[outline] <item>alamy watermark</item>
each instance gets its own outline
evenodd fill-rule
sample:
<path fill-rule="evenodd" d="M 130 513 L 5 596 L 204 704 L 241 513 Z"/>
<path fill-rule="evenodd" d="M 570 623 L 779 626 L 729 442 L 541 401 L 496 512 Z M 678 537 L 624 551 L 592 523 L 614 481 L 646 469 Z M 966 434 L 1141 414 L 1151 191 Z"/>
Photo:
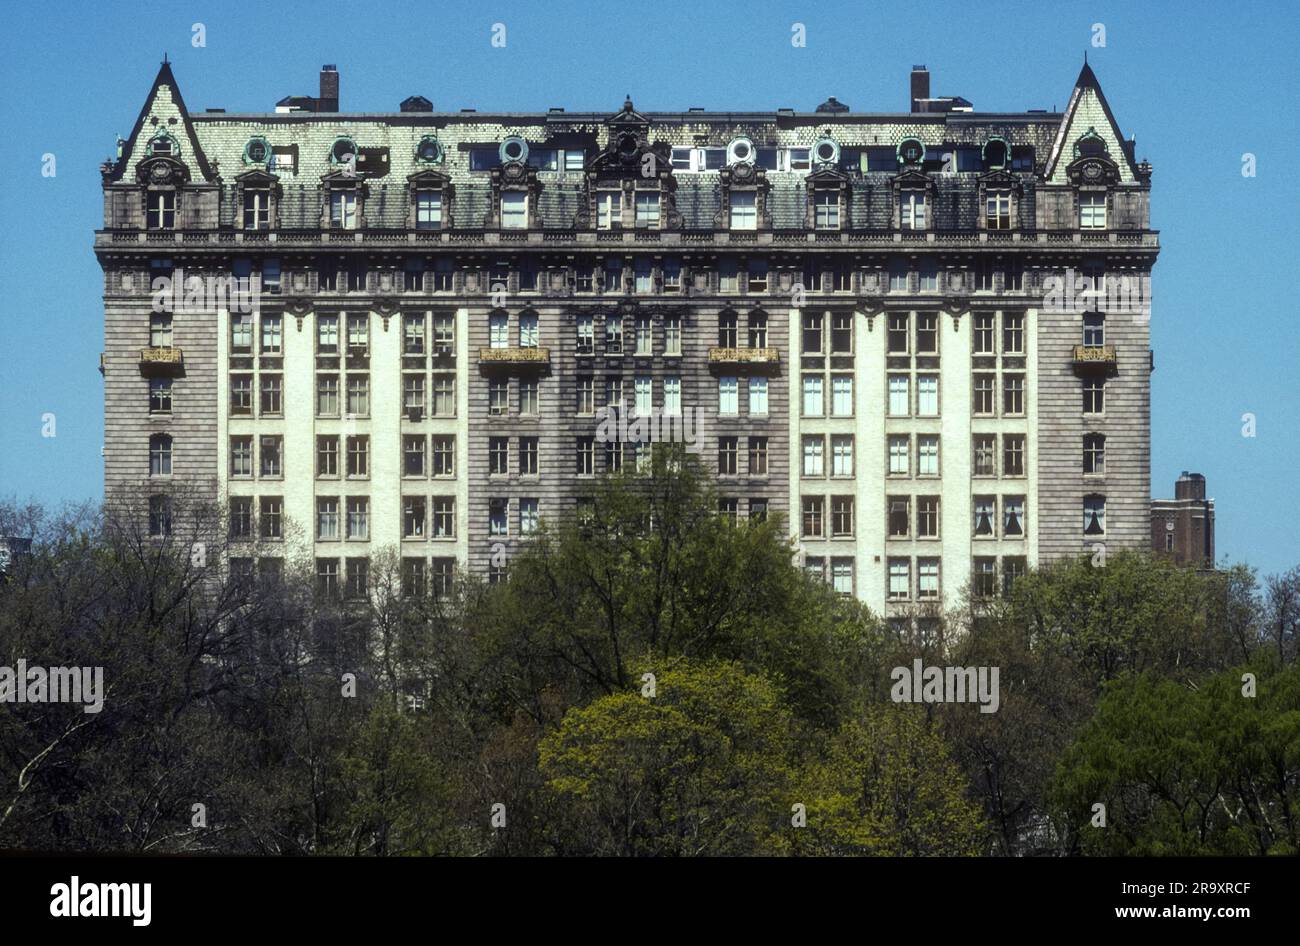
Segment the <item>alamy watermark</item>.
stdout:
<path fill-rule="evenodd" d="M 670 413 L 658 408 L 632 414 L 615 407 L 603 407 L 597 410 L 596 441 L 602 443 L 625 442 L 695 444 L 697 439 L 698 421 L 697 410 L 689 407 L 678 412 Z"/>
<path fill-rule="evenodd" d="M 262 276 L 256 272 L 246 276 L 224 275 L 185 275 L 183 268 L 177 268 L 171 276 L 159 275 L 151 281 L 151 303 L 154 313 L 209 313 L 223 309 L 231 313 L 254 314 L 259 313 L 262 290 Z"/>
<path fill-rule="evenodd" d="M 26 660 L 19 658 L 16 667 L 0 666 L 0 703 L 82 703 L 84 713 L 97 713 L 102 710 L 104 695 L 102 666 L 90 667 L 50 667 L 28 666 Z"/>
<path fill-rule="evenodd" d="M 1151 277 L 1146 274 L 1089 274 L 1069 268 L 1062 274 L 1054 274 L 1044 277 L 1044 311 L 1061 314 L 1097 313 L 1138 316 L 1140 320 L 1151 318 Z"/>
<path fill-rule="evenodd" d="M 999 667 L 924 666 L 922 659 L 916 658 L 911 667 L 899 666 L 891 671 L 892 686 L 890 692 L 892 702 L 933 703 L 980 703 L 980 713 L 996 713 L 1000 705 Z"/>

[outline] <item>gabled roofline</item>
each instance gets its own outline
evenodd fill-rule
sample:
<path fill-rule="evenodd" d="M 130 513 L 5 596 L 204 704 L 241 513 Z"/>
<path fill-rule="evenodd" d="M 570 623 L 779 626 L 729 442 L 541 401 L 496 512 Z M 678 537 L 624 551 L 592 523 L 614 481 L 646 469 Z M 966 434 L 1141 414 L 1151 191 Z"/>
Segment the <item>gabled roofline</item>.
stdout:
<path fill-rule="evenodd" d="M 1086 55 L 1085 60 L 1060 123 L 1044 172 L 1044 179 L 1051 178 L 1065 150 L 1065 135 L 1085 90 L 1092 90 L 1098 98 L 1106 118 L 1120 146 L 1121 156 L 1111 158 L 1117 161 L 1122 158 L 1134 179 L 1138 178 L 1137 169 L 1124 136 L 1095 74 L 1086 60 Z"/>
<path fill-rule="evenodd" d="M 187 138 L 194 154 L 194 158 L 205 181 L 211 181 L 215 176 L 197 139 L 189 113 L 168 61 L 164 58 L 131 132 L 125 143 L 121 157 L 117 161 L 109 178 L 109 182 L 116 182 L 122 179 L 130 162 L 144 125 L 160 86 L 167 85 L 171 90 L 182 118 Z"/>

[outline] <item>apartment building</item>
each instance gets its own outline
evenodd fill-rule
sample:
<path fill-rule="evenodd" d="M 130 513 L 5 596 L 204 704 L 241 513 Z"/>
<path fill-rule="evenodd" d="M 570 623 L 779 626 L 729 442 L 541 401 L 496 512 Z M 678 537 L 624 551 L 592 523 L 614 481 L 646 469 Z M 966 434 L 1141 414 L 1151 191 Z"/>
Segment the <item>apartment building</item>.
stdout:
<path fill-rule="evenodd" d="M 1149 217 L 1150 164 L 1136 161 L 1089 66 L 1083 66 L 1064 112 L 982 113 L 961 97 L 931 97 L 925 68 L 912 70 L 909 111 L 856 112 L 832 97 L 814 110 L 638 112 L 629 98 L 615 112 L 436 112 L 427 98 L 411 96 L 394 112 L 341 112 L 339 70 L 324 67 L 319 97 L 286 97 L 269 113 L 190 112 L 164 62 L 130 135 L 103 166 L 104 222 L 94 244 L 105 275 L 105 492 L 142 491 L 151 496 L 150 529 L 170 529 L 169 496 L 181 482 L 229 505 L 232 536 L 250 549 L 238 567 L 275 571 L 287 547 L 311 547 L 322 587 L 360 595 L 380 549 L 398 550 L 410 585 L 446 582 L 458 567 L 499 579 L 521 541 L 545 518 L 582 505 L 600 473 L 636 468 L 654 440 L 681 439 L 716 473 L 722 513 L 742 520 L 780 513 L 789 523 L 805 568 L 899 621 L 952 601 L 964 587 L 994 595 L 1028 567 L 1055 557 L 1149 544 L 1149 275 L 1159 248 Z"/>

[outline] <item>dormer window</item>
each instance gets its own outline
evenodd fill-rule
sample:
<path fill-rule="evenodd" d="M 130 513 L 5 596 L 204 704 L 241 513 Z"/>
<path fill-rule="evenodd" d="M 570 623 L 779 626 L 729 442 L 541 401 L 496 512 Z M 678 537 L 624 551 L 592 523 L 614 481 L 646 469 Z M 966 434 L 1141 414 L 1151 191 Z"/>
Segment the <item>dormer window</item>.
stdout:
<path fill-rule="evenodd" d="M 925 230 L 927 225 L 927 194 L 920 190 L 908 190 L 901 193 L 900 198 L 900 228 L 906 230 Z"/>
<path fill-rule="evenodd" d="M 643 228 L 658 229 L 660 222 L 660 210 L 661 200 L 658 192 L 636 194 L 636 226 Z"/>
<path fill-rule="evenodd" d="M 508 191 L 502 193 L 500 212 L 501 228 L 506 229 L 526 229 L 528 225 L 527 193 L 520 191 Z"/>
<path fill-rule="evenodd" d="M 357 229 L 357 196 L 355 191 L 338 189 L 330 191 L 330 228 L 352 230 Z"/>
<path fill-rule="evenodd" d="M 415 196 L 416 213 L 415 226 L 417 230 L 437 230 L 442 228 L 443 215 L 442 192 L 433 190 L 418 190 Z"/>
<path fill-rule="evenodd" d="M 244 190 L 243 199 L 243 226 L 245 230 L 265 230 L 270 228 L 270 193 L 268 189 L 258 189 Z"/>
<path fill-rule="evenodd" d="M 622 214 L 622 190 L 602 190 L 597 193 L 597 229 L 604 230 L 610 230 L 621 226 Z"/>
<path fill-rule="evenodd" d="M 838 191 L 820 190 L 815 193 L 815 216 L 814 225 L 817 230 L 838 230 L 840 226 L 840 195 Z"/>
<path fill-rule="evenodd" d="M 743 191 L 730 193 L 729 210 L 729 229 L 734 230 L 742 230 L 751 231 L 757 229 L 757 213 L 756 194 L 752 191 Z"/>
<path fill-rule="evenodd" d="M 179 145 L 168 133 L 162 132 L 148 142 L 147 152 L 149 156 L 163 156 L 174 157 L 179 155 Z"/>
<path fill-rule="evenodd" d="M 1079 199 L 1079 225 L 1081 230 L 1106 230 L 1107 219 L 1106 192 L 1091 192 L 1089 193 L 1081 193 Z"/>
<path fill-rule="evenodd" d="M 148 192 L 146 196 L 146 228 L 152 230 L 171 230 L 175 228 L 176 208 L 176 192 L 171 190 L 157 190 Z"/>
<path fill-rule="evenodd" d="M 987 230 L 1006 230 L 1011 229 L 1011 196 L 1010 191 L 990 191 L 986 193 L 985 202 L 985 225 Z"/>

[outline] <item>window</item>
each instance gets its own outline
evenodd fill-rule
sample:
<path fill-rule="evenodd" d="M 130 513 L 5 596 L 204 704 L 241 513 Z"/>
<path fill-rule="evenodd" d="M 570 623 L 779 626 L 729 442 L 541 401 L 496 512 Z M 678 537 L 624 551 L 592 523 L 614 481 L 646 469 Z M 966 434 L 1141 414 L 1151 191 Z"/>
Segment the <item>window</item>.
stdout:
<path fill-rule="evenodd" d="M 888 599 L 893 600 L 907 600 L 910 595 L 910 560 L 905 558 L 889 558 L 888 563 Z"/>
<path fill-rule="evenodd" d="M 749 403 L 748 407 L 750 416 L 766 416 L 769 410 L 768 401 L 768 378 L 760 376 L 751 376 L 748 381 L 749 391 Z"/>
<path fill-rule="evenodd" d="M 1104 313 L 1084 313 L 1083 318 L 1083 331 L 1082 342 L 1084 346 L 1097 347 L 1104 345 L 1105 337 L 1105 318 Z"/>
<path fill-rule="evenodd" d="M 509 383 L 507 379 L 492 378 L 488 382 L 488 415 L 493 416 L 505 416 L 509 411 Z"/>
<path fill-rule="evenodd" d="M 259 523 L 261 536 L 265 539 L 283 539 L 283 501 L 281 497 L 269 497 L 263 496 L 260 500 Z"/>
<path fill-rule="evenodd" d="M 594 324 L 593 317 L 589 315 L 578 316 L 576 332 L 576 353 L 580 355 L 591 355 L 594 351 Z"/>
<path fill-rule="evenodd" d="M 767 291 L 768 287 L 769 269 L 767 260 L 751 258 L 747 264 L 747 288 L 749 293 L 762 293 Z M 754 330 L 755 318 L 762 318 L 765 334 L 766 317 L 759 314 L 750 316 L 751 336 Z M 762 347 L 767 343 L 765 343 L 752 347 Z"/>
<path fill-rule="evenodd" d="M 608 316 L 605 322 L 605 349 L 607 354 L 621 354 L 623 350 L 623 323 L 621 318 L 613 316 Z"/>
<path fill-rule="evenodd" d="M 432 511 L 432 537 L 436 539 L 441 538 L 455 538 L 455 529 L 454 522 L 455 514 L 454 497 L 434 497 Z"/>
<path fill-rule="evenodd" d="M 357 229 L 357 201 L 356 194 L 351 191 L 334 190 L 330 196 L 330 227 L 341 229 Z"/>
<path fill-rule="evenodd" d="M 416 230 L 433 230 L 440 229 L 442 225 L 442 195 L 439 191 L 422 190 L 416 192 Z"/>
<path fill-rule="evenodd" d="M 753 476 L 766 476 L 768 472 L 768 437 L 748 437 L 748 475 Z"/>
<path fill-rule="evenodd" d="M 719 415 L 733 415 L 738 413 L 738 379 L 733 376 L 719 377 Z"/>
<path fill-rule="evenodd" d="M 317 497 L 317 540 L 335 540 L 339 538 L 339 510 L 337 497 Z"/>
<path fill-rule="evenodd" d="M 935 558 L 918 558 L 917 562 L 918 578 L 918 599 L 937 599 L 939 595 L 939 560 Z"/>
<path fill-rule="evenodd" d="M 317 436 L 316 441 L 316 477 L 336 477 L 338 473 L 338 464 L 339 442 L 337 436 Z"/>
<path fill-rule="evenodd" d="M 1025 435 L 1003 435 L 1003 476 L 1017 476 L 1025 476 Z"/>
<path fill-rule="evenodd" d="M 972 586 L 975 596 L 981 598 L 990 598 L 996 593 L 996 559 L 989 557 L 975 557 L 974 562 L 972 580 Z"/>
<path fill-rule="evenodd" d="M 854 559 L 846 557 L 836 557 L 831 559 L 832 585 L 834 592 L 845 595 L 851 595 L 853 591 L 853 569 Z"/>
<path fill-rule="evenodd" d="M 251 353 L 253 342 L 253 331 L 252 316 L 248 314 L 231 314 L 231 342 L 232 352 L 239 353 Z"/>
<path fill-rule="evenodd" d="M 923 496 L 917 498 L 917 538 L 937 538 L 939 534 L 939 496 Z"/>
<path fill-rule="evenodd" d="M 802 501 L 802 536 L 809 538 L 819 538 L 823 536 L 824 528 L 823 524 L 824 514 L 824 497 L 804 497 Z"/>
<path fill-rule="evenodd" d="M 822 230 L 835 230 L 840 228 L 840 200 L 838 192 L 830 191 L 817 191 L 814 196 L 815 208 L 815 229 Z"/>
<path fill-rule="evenodd" d="M 975 374 L 973 388 L 973 413 L 977 415 L 992 415 L 995 410 L 994 392 L 995 374 Z"/>
<path fill-rule="evenodd" d="M 665 355 L 681 355 L 681 322 L 678 316 L 666 317 L 664 322 L 665 344 Z"/>
<path fill-rule="evenodd" d="M 368 375 L 357 375 L 353 374 L 347 376 L 347 413 L 362 416 L 369 414 L 369 382 Z"/>
<path fill-rule="evenodd" d="M 504 498 L 490 498 L 489 503 L 489 534 L 493 536 L 504 536 L 508 534 L 508 516 L 509 500 Z"/>
<path fill-rule="evenodd" d="M 172 436 L 165 434 L 155 434 L 149 438 L 149 448 L 150 476 L 164 475 L 172 475 Z"/>
<path fill-rule="evenodd" d="M 895 259 L 890 261 L 888 271 L 888 292 L 904 293 L 908 291 L 909 275 L 909 267 L 905 260 Z"/>
<path fill-rule="evenodd" d="M 1083 413 L 1104 413 L 1104 379 L 1096 378 L 1091 378 L 1083 380 Z"/>
<path fill-rule="evenodd" d="M 900 196 L 900 227 L 905 230 L 923 230 L 926 226 L 926 194 L 922 191 L 905 191 Z"/>
<path fill-rule="evenodd" d="M 996 506 L 994 497 L 985 496 L 973 498 L 973 508 L 974 536 L 979 537 L 995 537 Z"/>
<path fill-rule="evenodd" d="M 934 313 L 923 313 L 917 316 L 917 340 L 916 349 L 919 354 L 933 354 L 938 352 L 938 315 Z"/>
<path fill-rule="evenodd" d="M 909 471 L 910 449 L 910 437 L 902 435 L 890 435 L 888 439 L 889 473 L 893 475 L 907 475 Z"/>
<path fill-rule="evenodd" d="M 973 338 L 973 353 L 979 355 L 989 355 L 994 354 L 994 323 L 995 317 L 993 313 L 978 313 L 974 315 Z"/>
<path fill-rule="evenodd" d="M 264 373 L 259 376 L 260 394 L 260 414 L 264 416 L 269 415 L 278 415 L 282 413 L 282 376 L 278 374 L 268 374 Z"/>
<path fill-rule="evenodd" d="M 663 413 L 667 416 L 681 416 L 681 378 L 674 376 L 664 378 L 664 404 Z M 752 411 L 752 387 L 751 389 L 751 413 Z"/>
<path fill-rule="evenodd" d="M 336 416 L 339 412 L 339 392 L 338 388 L 339 382 L 337 375 L 317 375 L 317 397 L 316 412 L 318 416 Z"/>
<path fill-rule="evenodd" d="M 606 377 L 605 386 L 605 406 L 612 409 L 622 410 L 624 406 L 623 399 L 623 387 L 622 378 L 618 376 Z"/>
<path fill-rule="evenodd" d="M 539 470 L 539 438 L 535 436 L 519 438 L 519 453 L 520 467 L 519 471 L 521 475 L 536 475 Z"/>
<path fill-rule="evenodd" d="M 805 435 L 802 440 L 803 475 L 807 477 L 819 477 L 824 476 L 824 439 L 822 435 Z"/>
<path fill-rule="evenodd" d="M 718 442 L 718 475 L 736 475 L 738 471 L 737 461 L 738 447 L 738 437 L 719 437 Z"/>
<path fill-rule="evenodd" d="M 752 192 L 730 193 L 730 230 L 757 230 L 756 201 L 756 194 Z"/>
<path fill-rule="evenodd" d="M 150 316 L 150 346 L 157 348 L 169 348 L 173 346 L 173 324 L 171 315 L 155 314 Z"/>
<path fill-rule="evenodd" d="M 420 558 L 402 558 L 402 595 L 408 598 L 424 596 L 426 587 L 425 561 Z"/>
<path fill-rule="evenodd" d="M 165 378 L 156 378 L 149 381 L 149 409 L 151 413 L 171 413 L 172 407 L 172 380 Z"/>
<path fill-rule="evenodd" d="M 347 437 L 347 476 L 352 477 L 368 477 L 368 457 L 369 437 L 364 435 Z"/>
<path fill-rule="evenodd" d="M 1008 538 L 1023 538 L 1025 533 L 1025 500 L 1023 496 L 1008 496 L 1003 498 L 1003 537 Z"/>
<path fill-rule="evenodd" d="M 937 264 L 932 261 L 926 261 L 921 264 L 919 272 L 919 291 L 923 293 L 933 293 L 938 292 L 939 286 L 939 281 Z"/>
<path fill-rule="evenodd" d="M 1015 415 L 1024 413 L 1024 374 L 1003 374 L 1003 413 Z"/>
<path fill-rule="evenodd" d="M 823 315 L 819 313 L 805 313 L 803 317 L 802 344 L 802 354 L 821 354 L 823 350 Z"/>
<path fill-rule="evenodd" d="M 728 312 L 719 315 L 718 340 L 718 346 L 724 348 L 733 348 L 737 346 L 737 316 L 733 313 Z"/>
<path fill-rule="evenodd" d="M 164 537 L 170 535 L 172 530 L 171 503 L 170 497 L 162 495 L 150 495 L 149 500 L 149 536 L 154 537 Z"/>
<path fill-rule="evenodd" d="M 575 410 L 577 414 L 582 415 L 594 414 L 595 410 L 594 379 L 589 376 L 579 376 L 576 383 L 576 399 Z"/>
<path fill-rule="evenodd" d="M 405 374 L 403 378 L 403 410 L 410 419 L 417 421 L 421 419 L 425 404 L 425 377 L 421 374 Z"/>
<path fill-rule="evenodd" d="M 653 340 L 653 328 L 651 320 L 648 316 L 639 316 L 635 321 L 635 353 L 639 356 L 648 356 L 652 354 Z"/>
<path fill-rule="evenodd" d="M 354 540 L 367 540 L 369 536 L 369 499 L 365 497 L 348 497 L 347 502 L 347 538 Z"/>
<path fill-rule="evenodd" d="M 346 596 L 350 598 L 362 598 L 366 596 L 368 588 L 368 570 L 369 560 L 364 558 L 347 558 L 346 563 Z"/>
<path fill-rule="evenodd" d="M 617 190 L 599 191 L 597 197 L 597 229 L 606 230 L 612 229 L 621 224 L 622 198 L 622 192 Z"/>
<path fill-rule="evenodd" d="M 1106 195 L 1102 193 L 1086 193 L 1080 195 L 1079 203 L 1080 213 L 1080 229 L 1089 230 L 1101 230 L 1107 227 L 1107 218 Z"/>
<path fill-rule="evenodd" d="M 786 156 L 789 171 L 807 171 L 811 169 L 811 149 L 804 147 L 795 147 L 787 149 Z"/>
<path fill-rule="evenodd" d="M 247 230 L 269 230 L 270 194 L 266 189 L 254 189 L 245 191 L 243 197 L 243 227 Z"/>
<path fill-rule="evenodd" d="M 283 475 L 283 441 L 281 436 L 261 436 L 260 441 L 260 476 L 265 477 L 279 477 Z"/>
<path fill-rule="evenodd" d="M 893 416 L 907 416 L 910 409 L 909 377 L 905 375 L 889 375 L 888 380 L 888 415 Z"/>
<path fill-rule="evenodd" d="M 994 476 L 996 472 L 995 468 L 996 436 L 992 434 L 978 434 L 973 437 L 974 448 L 973 453 L 973 476 Z"/>
<path fill-rule="evenodd" d="M 454 435 L 434 435 L 431 439 L 432 469 L 432 475 L 436 477 L 451 477 L 455 475 L 455 439 Z"/>
<path fill-rule="evenodd" d="M 1100 495 L 1084 496 L 1083 505 L 1083 527 L 1084 535 L 1105 535 L 1105 524 L 1106 502 L 1105 497 Z"/>
<path fill-rule="evenodd" d="M 804 570 L 807 575 L 814 580 L 820 582 L 825 581 L 825 559 L 821 557 L 805 556 Z"/>
<path fill-rule="evenodd" d="M 489 437 L 489 473 L 495 475 L 504 475 L 508 473 L 508 462 L 509 458 L 508 437 Z"/>
<path fill-rule="evenodd" d="M 888 537 L 893 538 L 907 538 L 910 534 L 910 501 L 908 497 L 892 496 L 887 498 L 888 518 Z"/>
<path fill-rule="evenodd" d="M 426 505 L 423 497 L 413 496 L 403 497 L 403 538 L 421 538 L 425 535 L 426 513 Z"/>
<path fill-rule="evenodd" d="M 910 351 L 908 345 L 909 325 L 909 316 L 905 313 L 893 313 L 888 316 L 887 353 L 892 354 L 906 354 Z"/>
<path fill-rule="evenodd" d="M 831 435 L 832 475 L 838 477 L 852 477 L 854 470 L 854 444 L 852 435 Z"/>
<path fill-rule="evenodd" d="M 594 437 L 590 436 L 577 437 L 576 446 L 576 474 L 581 475 L 594 475 Z"/>
<path fill-rule="evenodd" d="M 273 355 L 280 354 L 282 350 L 282 321 L 279 315 L 266 314 L 261 317 L 261 340 L 260 345 L 261 353 L 265 355 Z"/>
<path fill-rule="evenodd" d="M 455 378 L 454 374 L 439 373 L 433 375 L 433 385 L 432 412 L 433 416 L 446 417 L 455 416 Z"/>
<path fill-rule="evenodd" d="M 634 380 L 634 413 L 639 416 L 649 416 L 653 411 L 653 392 L 652 379 L 648 376 L 637 376 Z"/>
<path fill-rule="evenodd" d="M 170 230 L 175 228 L 176 202 L 176 194 L 172 191 L 150 191 L 147 196 L 146 227 L 151 230 Z"/>
<path fill-rule="evenodd" d="M 834 496 L 831 502 L 831 537 L 849 537 L 853 535 L 854 529 L 854 498 L 850 496 Z"/>
<path fill-rule="evenodd" d="M 636 223 L 638 227 L 657 228 L 660 223 L 660 195 L 656 193 L 636 193 Z"/>
<path fill-rule="evenodd" d="M 424 435 L 403 435 L 403 474 L 407 476 L 416 476 L 423 477 L 426 473 L 426 440 Z"/>
<path fill-rule="evenodd" d="M 853 350 L 853 315 L 849 312 L 839 312 L 832 315 L 831 340 L 831 354 L 851 354 Z"/>
<path fill-rule="evenodd" d="M 623 291 L 623 262 L 618 259 L 610 259 L 605 262 L 603 273 L 603 292 L 608 293 L 617 293 Z"/>
<path fill-rule="evenodd" d="M 802 409 L 803 416 L 822 416 L 824 412 L 823 397 L 823 378 L 819 375 L 806 374 L 802 379 Z"/>
<path fill-rule="evenodd" d="M 756 523 L 766 522 L 768 515 L 768 502 L 766 499 L 754 498 L 749 499 L 749 521 Z"/>
<path fill-rule="evenodd" d="M 1024 314 L 1003 313 L 1003 354 L 1024 354 Z"/>
<path fill-rule="evenodd" d="M 1026 558 L 1019 556 L 1007 556 L 1002 559 L 1003 577 L 1003 595 L 1008 596 L 1012 593 L 1015 582 L 1026 574 Z"/>
<path fill-rule="evenodd" d="M 988 230 L 1006 230 L 1011 228 L 1011 196 L 1009 191 L 995 191 L 986 194 L 985 207 L 985 225 Z"/>
<path fill-rule="evenodd" d="M 539 501 L 535 498 L 522 498 L 518 500 L 519 514 L 519 535 L 526 536 L 536 533 L 539 523 Z"/>
<path fill-rule="evenodd" d="M 917 378 L 918 398 L 917 410 L 918 416 L 927 417 L 937 416 L 939 412 L 939 377 L 934 375 L 919 375 Z"/>
<path fill-rule="evenodd" d="M 844 417 L 853 415 L 852 375 L 833 375 L 831 379 L 832 393 L 832 416 Z"/>
<path fill-rule="evenodd" d="M 918 476 L 939 476 L 939 435 L 919 435 L 918 440 Z"/>
<path fill-rule="evenodd" d="M 520 411 L 521 415 L 536 415 L 539 411 L 539 381 L 522 378 L 519 383 Z"/>
<path fill-rule="evenodd" d="M 1083 438 L 1083 474 L 1101 475 L 1105 474 L 1105 435 L 1099 434 L 1085 434 Z"/>
<path fill-rule="evenodd" d="M 501 228 L 506 229 L 523 229 L 528 227 L 527 195 L 523 192 L 506 192 L 501 195 Z"/>
<path fill-rule="evenodd" d="M 231 477 L 251 477 L 253 473 L 253 442 L 251 436 L 238 436 L 230 438 L 230 451 Z"/>
<path fill-rule="evenodd" d="M 320 315 L 317 319 L 317 354 L 334 354 L 338 353 L 339 333 L 338 315 Z"/>

